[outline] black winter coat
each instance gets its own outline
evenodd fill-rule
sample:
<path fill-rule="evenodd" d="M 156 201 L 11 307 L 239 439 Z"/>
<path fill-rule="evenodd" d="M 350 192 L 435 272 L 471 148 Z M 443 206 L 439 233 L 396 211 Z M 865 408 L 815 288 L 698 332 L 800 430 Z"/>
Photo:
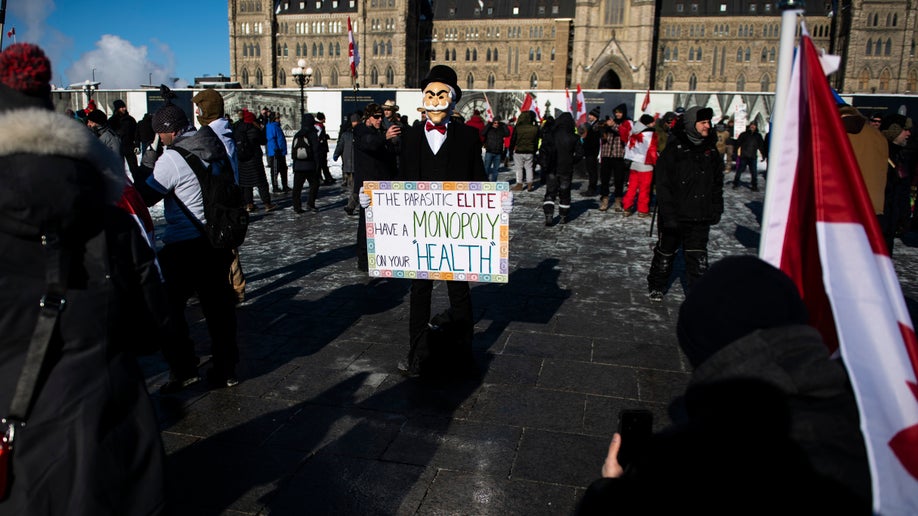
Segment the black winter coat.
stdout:
<path fill-rule="evenodd" d="M 719 221 L 724 209 L 723 199 L 724 163 L 716 148 L 716 135 L 712 132 L 700 145 L 695 145 L 689 141 L 683 128 L 677 127 L 673 131 L 663 152 L 659 155 L 655 168 L 655 178 L 661 225 L 665 226 L 680 223 L 698 223 L 715 224 Z"/>
<path fill-rule="evenodd" d="M 46 257 L 39 237 L 51 220 L 58 222 L 68 271 L 65 309 L 61 312 L 27 426 L 17 431 L 12 461 L 14 475 L 9 499 L 0 504 L 0 515 L 157 515 L 163 512 L 163 450 L 156 421 L 133 350 L 143 334 L 162 335 L 166 313 L 152 314 L 150 306 L 165 307 L 165 298 L 150 248 L 145 244 L 133 220 L 114 205 L 125 186 L 123 160 L 104 147 L 99 140 L 77 122 L 43 108 L 25 108 L 29 101 L 4 88 L 0 88 L 0 169 L 5 187 L 0 191 L 0 307 L 0 416 L 6 416 L 39 313 L 38 301 L 45 291 Z"/>
<path fill-rule="evenodd" d="M 562 113 L 547 132 L 543 139 L 541 151 L 543 158 L 542 164 L 548 173 L 571 176 L 573 174 L 574 158 L 574 149 L 579 138 L 575 132 L 575 125 L 571 113 Z"/>
<path fill-rule="evenodd" d="M 238 160 L 239 178 L 239 185 L 242 187 L 255 187 L 261 182 L 266 180 L 265 170 L 263 160 L 263 153 L 260 146 L 267 143 L 265 132 L 253 124 L 242 122 L 234 130 L 234 135 L 238 131 L 242 131 L 248 141 L 249 147 L 252 151 L 251 156 L 247 159 L 243 160 L 241 155 Z"/>
<path fill-rule="evenodd" d="M 377 181 L 394 179 L 396 174 L 396 149 L 388 143 L 382 130 L 367 126 L 365 123 L 360 123 L 354 129 L 354 155 L 355 161 L 354 184 L 354 192 L 359 193 L 365 181 Z"/>
<path fill-rule="evenodd" d="M 293 136 L 293 146 L 291 149 L 291 156 L 293 156 L 293 169 L 294 173 L 309 173 L 318 171 L 320 167 L 322 156 L 318 150 L 321 144 L 314 124 L 304 124 L 304 127 Z M 301 160 L 296 158 L 296 146 L 297 142 L 301 136 L 305 136 L 311 148 L 311 153 L 312 159 L 308 160 Z"/>

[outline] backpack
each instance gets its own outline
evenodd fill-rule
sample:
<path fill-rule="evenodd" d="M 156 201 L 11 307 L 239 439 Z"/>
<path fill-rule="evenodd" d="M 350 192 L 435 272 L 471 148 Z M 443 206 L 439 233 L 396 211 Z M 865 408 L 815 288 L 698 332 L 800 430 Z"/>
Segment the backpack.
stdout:
<path fill-rule="evenodd" d="M 293 145 L 293 159 L 298 160 L 306 160 L 313 161 L 313 150 L 305 132 L 300 132 L 295 135 Z"/>
<path fill-rule="evenodd" d="M 236 184 L 228 158 L 224 158 L 224 166 L 220 174 L 214 174 L 212 165 L 205 168 L 203 162 L 189 151 L 180 147 L 170 147 L 181 155 L 192 169 L 200 184 L 203 200 L 206 225 L 201 223 L 179 199 L 178 203 L 183 211 L 208 240 L 215 249 L 233 249 L 239 247 L 244 241 L 249 221 L 241 188 Z"/>
<path fill-rule="evenodd" d="M 237 152 L 237 156 L 239 160 L 249 160 L 253 158 L 255 154 L 254 149 L 247 135 L 247 124 L 239 124 L 233 131 L 234 138 Z"/>

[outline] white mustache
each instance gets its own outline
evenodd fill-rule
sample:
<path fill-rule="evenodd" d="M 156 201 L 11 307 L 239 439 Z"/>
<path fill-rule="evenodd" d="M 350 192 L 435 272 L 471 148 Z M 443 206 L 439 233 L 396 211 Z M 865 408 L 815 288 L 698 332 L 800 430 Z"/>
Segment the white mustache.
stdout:
<path fill-rule="evenodd" d="M 421 106 L 428 112 L 432 111 L 435 112 L 448 111 L 450 106 L 449 105 L 443 106 L 436 104 L 426 104 L 426 103 Z"/>

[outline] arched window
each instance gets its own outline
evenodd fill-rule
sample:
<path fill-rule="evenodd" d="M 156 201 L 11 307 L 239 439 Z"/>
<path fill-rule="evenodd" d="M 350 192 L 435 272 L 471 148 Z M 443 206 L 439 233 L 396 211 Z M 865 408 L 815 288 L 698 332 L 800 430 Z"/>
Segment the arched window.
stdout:
<path fill-rule="evenodd" d="M 690 47 L 690 51 L 688 59 L 690 61 L 694 61 L 695 59 L 695 51 L 694 47 Z"/>
<path fill-rule="evenodd" d="M 372 51 L 372 55 L 377 56 L 378 54 L 378 43 L 374 41 L 373 44 Z"/>
<path fill-rule="evenodd" d="M 261 56 L 260 47 L 260 43 L 256 43 L 255 46 L 255 55 L 256 57 L 260 57 Z"/>
<path fill-rule="evenodd" d="M 374 84 L 378 84 L 379 80 L 379 75 L 378 70 L 374 66 L 371 70 L 370 79 L 370 83 L 376 85 Z"/>
<path fill-rule="evenodd" d="M 914 93 L 918 88 L 918 73 L 914 69 L 909 71 L 907 78 L 907 83 L 906 85 L 907 93 Z"/>
<path fill-rule="evenodd" d="M 323 43 L 319 43 L 318 48 L 318 55 L 319 57 L 323 57 L 324 55 L 324 45 Z"/>
<path fill-rule="evenodd" d="M 451 59 L 452 61 L 456 61 L 457 60 L 455 47 L 451 53 Z"/>
<path fill-rule="evenodd" d="M 772 47 L 769 52 L 769 62 L 774 62 L 776 57 L 776 51 L 774 47 Z"/>
<path fill-rule="evenodd" d="M 283 46 L 283 55 L 284 57 L 288 57 L 289 53 L 287 52 L 289 52 L 287 44 L 285 43 Z"/>
<path fill-rule="evenodd" d="M 674 78 L 672 73 L 670 73 L 666 76 L 664 89 L 667 90 L 671 90 L 673 87 Z"/>
<path fill-rule="evenodd" d="M 312 56 L 314 57 L 318 56 L 318 48 L 316 44 L 314 42 L 312 45 Z"/>
<path fill-rule="evenodd" d="M 553 61 L 555 60 L 556 54 L 555 48 L 553 47 L 550 52 L 550 60 Z"/>
<path fill-rule="evenodd" d="M 884 69 L 880 74 L 879 79 L 879 91 L 884 92 L 888 92 L 890 88 L 891 77 L 891 73 L 888 69 Z"/>
<path fill-rule="evenodd" d="M 671 57 L 670 47 L 664 47 L 664 52 L 663 50 L 664 57 L 664 61 L 669 61 Z"/>
<path fill-rule="evenodd" d="M 474 78 L 471 72 L 467 76 L 466 86 L 468 90 L 474 89 Z"/>
<path fill-rule="evenodd" d="M 297 42 L 295 49 L 295 53 L 296 57 L 300 57 L 301 55 L 301 45 L 298 43 Z"/>
<path fill-rule="evenodd" d="M 242 73 L 242 83 L 246 85 L 249 84 L 249 74 L 247 70 L 248 69 L 243 68 Z"/>
<path fill-rule="evenodd" d="M 256 85 L 258 86 L 262 86 L 263 84 L 263 75 L 262 71 L 259 67 L 256 71 Z"/>
<path fill-rule="evenodd" d="M 737 62 L 742 62 L 743 58 L 743 50 L 741 47 L 737 52 Z"/>
<path fill-rule="evenodd" d="M 535 50 L 532 48 L 530 48 L 529 53 L 529 59 L 530 61 L 534 61 L 535 55 Z"/>
<path fill-rule="evenodd" d="M 533 88 L 537 88 L 538 86 L 538 78 L 537 76 L 534 72 L 530 77 L 530 87 Z"/>
<path fill-rule="evenodd" d="M 436 55 L 436 49 L 431 49 L 430 52 L 430 59 L 431 61 L 435 61 L 437 60 Z"/>
<path fill-rule="evenodd" d="M 495 62 L 499 60 L 498 55 L 498 50 L 496 47 L 493 51 L 493 61 L 495 61 Z"/>
<path fill-rule="evenodd" d="M 490 48 L 486 50 L 486 62 L 490 62 L 491 60 L 491 50 Z"/>
<path fill-rule="evenodd" d="M 317 69 L 314 69 L 313 76 L 313 81 L 316 86 L 322 86 L 323 82 L 321 70 Z"/>
<path fill-rule="evenodd" d="M 282 56 L 282 47 L 279 42 L 277 45 L 277 55 L 278 57 Z"/>
<path fill-rule="evenodd" d="M 286 76 L 284 69 L 280 69 L 279 74 L 279 84 L 284 85 L 286 85 L 287 81 Z"/>
<path fill-rule="evenodd" d="M 388 66 L 386 70 L 386 84 L 390 86 L 394 84 L 395 77 L 395 73 L 392 67 Z"/>
<path fill-rule="evenodd" d="M 392 55 L 393 49 L 392 43 L 391 40 L 388 40 L 386 46 L 386 54 L 388 55 Z"/>
<path fill-rule="evenodd" d="M 678 61 L 678 56 L 679 52 L 678 51 L 678 47 L 674 47 L 676 48 L 673 48 L 673 61 Z"/>
<path fill-rule="evenodd" d="M 465 59 L 466 61 L 470 61 L 471 59 L 471 50 L 467 48 L 466 50 Z"/>
<path fill-rule="evenodd" d="M 736 87 L 737 91 L 745 91 L 746 85 L 746 79 L 744 74 L 740 74 L 736 82 Z"/>
<path fill-rule="evenodd" d="M 868 56 L 872 55 L 872 51 L 873 47 L 872 39 L 868 38 L 867 42 L 866 43 L 865 54 Z"/>
<path fill-rule="evenodd" d="M 496 79 L 493 73 L 490 73 L 487 82 L 489 90 L 494 88 L 496 83 Z"/>
<path fill-rule="evenodd" d="M 749 47 L 747 47 L 745 51 L 745 61 L 748 62 L 751 60 L 751 48 Z"/>
<path fill-rule="evenodd" d="M 339 76 L 337 71 L 338 70 L 333 68 L 331 74 L 330 84 L 333 88 L 334 87 L 338 86 L 339 78 Z"/>
<path fill-rule="evenodd" d="M 858 91 L 863 92 L 867 92 L 869 88 L 870 73 L 868 69 L 865 68 L 859 73 L 858 78 Z"/>
<path fill-rule="evenodd" d="M 765 92 L 770 91 L 770 78 L 768 74 L 763 74 L 763 75 L 760 81 L 760 87 L 762 92 Z"/>
<path fill-rule="evenodd" d="M 243 57 L 248 57 L 249 55 L 249 46 L 247 45 L 243 45 Z"/>
<path fill-rule="evenodd" d="M 689 81 L 689 85 L 688 90 L 693 91 L 697 89 L 697 78 L 695 74 L 694 73 L 690 76 Z"/>
<path fill-rule="evenodd" d="M 763 48 L 761 54 L 761 62 L 763 62 L 763 63 L 767 61 L 768 53 L 767 49 Z"/>
<path fill-rule="evenodd" d="M 472 61 L 477 61 L 477 49 L 473 49 L 472 52 Z"/>
<path fill-rule="evenodd" d="M 892 43 L 891 39 L 888 38 L 885 45 L 884 54 L 886 56 L 890 56 L 891 54 L 892 47 Z"/>
<path fill-rule="evenodd" d="M 893 16 L 892 26 L 895 27 L 897 26 L 897 13 L 894 13 Z"/>
<path fill-rule="evenodd" d="M 541 54 L 541 49 L 540 47 L 536 49 L 536 61 L 541 61 L 542 53 Z"/>
<path fill-rule="evenodd" d="M 702 48 L 700 47 L 698 47 L 696 53 L 696 59 L 697 61 L 701 61 L 702 59 Z"/>

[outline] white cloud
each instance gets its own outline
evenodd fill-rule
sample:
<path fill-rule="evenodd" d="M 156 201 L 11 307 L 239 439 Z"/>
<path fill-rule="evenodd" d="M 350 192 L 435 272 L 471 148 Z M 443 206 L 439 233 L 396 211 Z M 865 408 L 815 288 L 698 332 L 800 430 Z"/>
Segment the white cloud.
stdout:
<path fill-rule="evenodd" d="M 187 82 L 181 81 L 173 85 L 172 80 L 174 76 L 174 56 L 170 48 L 165 44 L 157 41 L 153 42 L 165 59 L 165 64 L 152 61 L 147 45 L 135 46 L 130 42 L 118 36 L 105 34 L 95 44 L 96 48 L 84 54 L 67 69 L 66 74 L 71 82 L 80 82 L 92 78 L 94 69 L 95 80 L 101 82 L 102 89 L 133 89 L 142 84 L 148 84 L 152 80 L 152 84 L 166 84 L 170 86 L 181 87 L 187 86 Z"/>

